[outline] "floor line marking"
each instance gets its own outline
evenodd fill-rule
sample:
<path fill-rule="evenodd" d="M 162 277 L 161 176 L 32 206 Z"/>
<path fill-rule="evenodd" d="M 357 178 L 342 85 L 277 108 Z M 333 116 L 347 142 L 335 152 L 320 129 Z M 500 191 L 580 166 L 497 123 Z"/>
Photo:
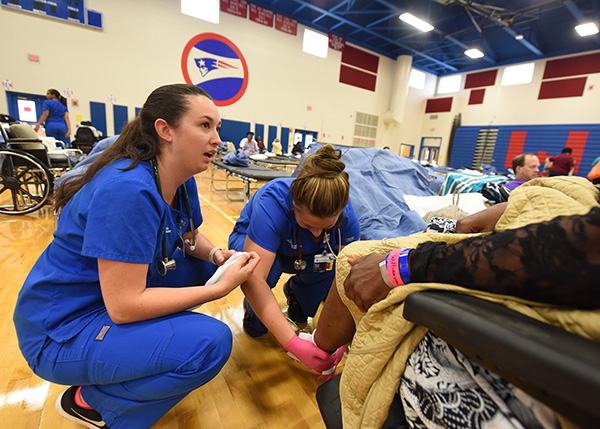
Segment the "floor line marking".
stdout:
<path fill-rule="evenodd" d="M 226 219 L 235 224 L 236 220 L 231 216 L 228 215 L 208 199 L 201 194 L 199 194 L 199 197 L 205 202 L 209 205 L 215 210 L 225 217 Z"/>

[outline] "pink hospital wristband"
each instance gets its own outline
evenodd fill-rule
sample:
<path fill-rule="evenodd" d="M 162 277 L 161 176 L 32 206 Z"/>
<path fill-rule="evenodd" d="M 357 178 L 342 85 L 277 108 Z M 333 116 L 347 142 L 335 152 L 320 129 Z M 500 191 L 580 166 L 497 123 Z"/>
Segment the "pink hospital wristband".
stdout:
<path fill-rule="evenodd" d="M 396 287 L 410 283 L 410 275 L 408 265 L 408 255 L 413 248 L 406 248 L 404 249 L 397 249 L 389 253 L 386 258 L 387 273 L 392 285 Z"/>

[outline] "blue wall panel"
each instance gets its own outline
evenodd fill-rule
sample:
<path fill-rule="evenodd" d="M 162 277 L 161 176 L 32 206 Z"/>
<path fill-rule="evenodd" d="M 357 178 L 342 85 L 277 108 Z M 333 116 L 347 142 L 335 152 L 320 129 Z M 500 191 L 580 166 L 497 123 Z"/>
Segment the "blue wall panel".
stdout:
<path fill-rule="evenodd" d="M 117 105 L 113 105 L 114 130 L 114 134 L 120 134 L 122 130 L 128 122 L 128 110 L 127 106 Z"/>
<path fill-rule="evenodd" d="M 102 132 L 103 136 L 108 136 L 107 131 L 106 108 L 105 103 L 97 102 L 90 102 L 90 120 L 93 126 L 98 130 Z"/>
<path fill-rule="evenodd" d="M 229 141 L 233 143 L 237 149 L 241 140 L 246 137 L 248 131 L 250 131 L 250 123 L 246 122 L 224 119 L 222 119 L 221 131 L 220 132 L 220 137 L 222 141 Z"/>
<path fill-rule="evenodd" d="M 275 139 L 276 137 L 277 139 L 277 127 L 275 126 L 269 125 L 268 130 L 268 140 L 269 138 L 268 147 L 268 151 L 272 151 L 272 144 Z"/>
<path fill-rule="evenodd" d="M 255 124 L 255 132 L 254 138 L 256 139 L 257 136 L 260 136 L 262 141 L 265 143 L 264 126 L 264 124 Z"/>
<path fill-rule="evenodd" d="M 281 130 L 281 136 L 280 140 L 282 145 L 282 150 L 284 154 L 289 153 L 291 153 L 291 147 L 289 151 L 288 149 L 289 139 L 290 129 L 286 127 L 282 127 Z"/>
<path fill-rule="evenodd" d="M 522 152 L 530 152 L 536 154 L 540 152 L 545 152 L 547 156 L 558 155 L 567 144 L 570 132 L 588 132 L 583 153 L 578 155 L 574 152 L 575 157 L 579 166 L 576 175 L 585 177 L 591 168 L 591 163 L 600 153 L 600 124 L 561 124 L 559 125 L 531 125 L 484 127 L 461 127 L 456 130 L 455 138 L 449 166 L 453 168 L 471 167 L 478 134 L 480 129 L 489 128 L 495 128 L 499 130 L 493 157 L 492 165 L 502 174 L 508 171 L 504 166 L 511 136 L 513 132 L 527 132 Z M 544 164 L 545 158 L 540 156 L 540 162 Z"/>

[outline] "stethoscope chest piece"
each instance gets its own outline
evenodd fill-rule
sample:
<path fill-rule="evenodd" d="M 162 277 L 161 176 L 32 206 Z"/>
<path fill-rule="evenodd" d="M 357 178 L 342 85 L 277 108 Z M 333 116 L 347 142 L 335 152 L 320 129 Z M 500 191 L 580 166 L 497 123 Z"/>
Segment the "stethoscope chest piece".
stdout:
<path fill-rule="evenodd" d="M 294 269 L 297 270 L 305 270 L 307 265 L 307 263 L 305 260 L 301 259 L 296 259 L 294 262 Z"/>
<path fill-rule="evenodd" d="M 156 265 L 157 271 L 161 276 L 165 276 L 167 273 L 167 271 L 176 269 L 176 261 L 173 259 L 164 258 L 166 259 L 160 259 L 156 261 Z"/>

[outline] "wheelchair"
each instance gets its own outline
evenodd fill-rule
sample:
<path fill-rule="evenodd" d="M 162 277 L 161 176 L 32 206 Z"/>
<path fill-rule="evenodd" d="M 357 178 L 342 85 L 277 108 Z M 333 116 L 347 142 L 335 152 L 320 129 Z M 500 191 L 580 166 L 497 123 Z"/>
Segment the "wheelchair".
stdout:
<path fill-rule="evenodd" d="M 17 215 L 31 213 L 41 208 L 48 203 L 53 191 L 53 180 L 70 169 L 86 156 L 78 149 L 58 149 L 53 146 L 57 143 L 51 139 L 42 140 L 29 125 L 16 122 L 0 122 L 0 214 Z"/>

